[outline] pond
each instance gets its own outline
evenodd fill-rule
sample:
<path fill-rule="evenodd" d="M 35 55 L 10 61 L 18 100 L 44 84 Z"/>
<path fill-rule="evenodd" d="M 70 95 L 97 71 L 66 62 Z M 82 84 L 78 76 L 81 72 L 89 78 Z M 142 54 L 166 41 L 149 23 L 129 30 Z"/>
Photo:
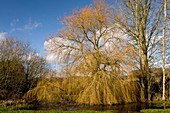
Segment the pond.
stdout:
<path fill-rule="evenodd" d="M 80 111 L 84 110 L 88 110 L 103 111 L 109 111 L 107 110 L 115 111 L 115 113 L 136 113 L 141 111 L 139 110 L 145 109 L 162 108 L 162 109 L 164 108 L 159 106 L 158 108 L 157 106 L 153 104 L 143 103 L 133 103 L 131 104 L 126 104 L 120 105 L 122 104 L 118 105 L 106 106 L 97 105 L 93 106 L 85 105 L 70 105 L 54 104 L 44 104 L 38 105 L 33 109 L 40 110 L 61 110 L 63 111 L 82 110 Z M 170 108 L 170 106 L 166 106 L 166 108 Z"/>

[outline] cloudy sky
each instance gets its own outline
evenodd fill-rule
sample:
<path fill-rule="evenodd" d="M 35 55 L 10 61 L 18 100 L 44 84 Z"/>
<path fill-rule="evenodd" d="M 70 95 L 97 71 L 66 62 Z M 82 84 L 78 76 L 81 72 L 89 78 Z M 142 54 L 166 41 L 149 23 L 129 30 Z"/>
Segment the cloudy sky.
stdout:
<path fill-rule="evenodd" d="M 73 10 L 75 9 L 79 9 L 92 3 L 92 0 L 0 0 L 0 38 L 3 38 L 4 36 L 8 36 L 25 41 L 29 41 L 31 44 L 32 48 L 37 50 L 40 54 L 44 54 L 44 49 L 43 44 L 44 46 L 44 41 L 48 39 L 51 35 L 57 33 L 57 32 L 61 27 L 61 22 L 64 16 L 69 15 L 70 15 Z"/>

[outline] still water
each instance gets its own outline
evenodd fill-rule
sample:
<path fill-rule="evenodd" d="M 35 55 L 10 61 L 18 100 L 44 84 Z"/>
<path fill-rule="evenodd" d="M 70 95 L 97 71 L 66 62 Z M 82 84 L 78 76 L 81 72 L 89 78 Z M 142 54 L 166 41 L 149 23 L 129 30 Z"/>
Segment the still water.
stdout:
<path fill-rule="evenodd" d="M 159 108 L 157 107 L 153 104 L 143 103 L 134 103 L 132 104 L 117 105 L 107 106 L 101 106 L 97 105 L 99 106 L 95 105 L 97 106 L 81 105 L 70 105 L 54 104 L 44 104 L 38 105 L 33 109 L 38 110 L 61 110 L 65 111 L 76 110 L 87 110 L 102 111 L 106 111 L 110 110 L 115 112 L 113 113 L 136 113 L 141 112 L 139 111 L 143 109 L 147 109 L 151 108 L 149 109 Z M 170 108 L 170 106 L 166 106 L 166 108 Z M 163 107 L 158 107 L 161 108 L 163 109 Z"/>

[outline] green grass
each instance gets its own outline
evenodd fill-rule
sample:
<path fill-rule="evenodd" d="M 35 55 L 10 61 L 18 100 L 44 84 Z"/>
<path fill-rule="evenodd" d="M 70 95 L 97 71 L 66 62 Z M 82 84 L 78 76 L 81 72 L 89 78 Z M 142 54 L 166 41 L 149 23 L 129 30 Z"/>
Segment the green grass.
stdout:
<path fill-rule="evenodd" d="M 31 106 L 29 106 L 25 104 L 21 104 L 23 105 L 19 105 L 7 107 L 1 107 L 0 105 L 0 113 L 119 113 L 116 111 L 80 111 L 82 110 L 78 111 L 80 110 L 74 111 L 65 111 L 49 110 L 25 110 L 26 109 L 30 107 Z M 170 109 L 145 109 L 143 110 L 139 111 L 142 113 L 170 113 Z M 170 106 L 170 101 L 155 101 L 150 103 L 154 104 L 157 107 L 163 107 L 164 105 L 169 106 Z M 20 109 L 22 109 L 23 107 L 23 110 Z M 18 107 L 19 109 L 17 109 Z"/>
<path fill-rule="evenodd" d="M 170 109 L 143 109 L 145 110 L 141 110 L 140 112 L 145 113 L 170 113 Z"/>
<path fill-rule="evenodd" d="M 5 107 L 0 107 L 0 111 L 4 111 L 11 110 L 9 108 Z"/>
<path fill-rule="evenodd" d="M 153 105 L 157 108 L 164 108 L 165 107 L 166 108 L 168 106 L 169 107 L 170 105 L 170 101 L 151 101 L 150 104 L 153 104 L 152 107 Z M 139 112 L 146 113 L 170 113 L 170 109 L 168 108 L 168 109 L 144 109 Z"/>
<path fill-rule="evenodd" d="M 165 109 L 163 108 L 167 109 L 165 108 L 170 108 L 170 101 L 154 101 L 150 102 L 151 106 L 157 109 Z"/>
<path fill-rule="evenodd" d="M 15 110 L 17 111 L 13 110 L 15 111 L 3 111 L 3 113 L 112 113 L 110 112 L 106 112 L 92 111 L 36 111 L 22 110 Z"/>
<path fill-rule="evenodd" d="M 26 110 L 12 110 L 8 111 L 2 111 L 3 113 L 112 113 L 108 111 L 107 112 L 95 111 L 53 111 L 55 110 L 49 111 L 40 111 Z M 1 112 L 1 111 L 0 111 L 0 112 Z"/>
<path fill-rule="evenodd" d="M 163 104 L 170 105 L 170 101 L 169 100 L 167 101 L 152 101 L 149 103 L 153 104 L 162 105 Z"/>
<path fill-rule="evenodd" d="M 10 107 L 0 107 L 0 113 L 114 113 L 110 111 L 64 111 L 50 110 L 43 111 L 41 110 L 37 111 L 39 110 L 34 111 L 36 110 L 14 110 Z"/>

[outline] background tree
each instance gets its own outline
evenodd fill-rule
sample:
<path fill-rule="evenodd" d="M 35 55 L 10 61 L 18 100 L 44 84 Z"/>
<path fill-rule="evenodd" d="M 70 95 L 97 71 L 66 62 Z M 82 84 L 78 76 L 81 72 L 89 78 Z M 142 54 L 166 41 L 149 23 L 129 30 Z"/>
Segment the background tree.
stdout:
<path fill-rule="evenodd" d="M 0 66 L 0 85 L 1 83 L 0 90 L 0 98 L 3 99 L 20 99 L 24 94 L 27 91 L 31 88 L 35 87 L 35 85 L 37 81 L 38 78 L 44 74 L 43 71 L 44 70 L 46 69 L 46 63 L 44 59 L 36 54 L 32 52 L 32 51 L 29 46 L 29 44 L 21 42 L 21 41 L 6 37 L 5 39 L 0 40 Z"/>
<path fill-rule="evenodd" d="M 143 79 L 146 75 L 147 77 L 147 95 L 149 101 L 151 98 L 151 91 L 150 93 L 151 87 L 151 76 L 149 70 L 150 66 L 151 66 L 150 61 L 154 58 L 153 55 L 157 50 L 156 44 L 158 43 L 160 30 L 161 21 L 162 7 L 152 0 L 123 0 L 123 2 L 122 6 L 118 12 L 114 17 L 114 22 L 115 22 L 120 26 L 118 26 L 124 33 L 128 35 L 130 40 L 137 52 L 139 64 L 139 68 L 141 71 L 141 79 Z M 144 89 L 144 82 L 145 81 L 141 80 L 141 84 L 142 88 L 141 90 Z M 144 100 L 144 94 L 141 94 L 141 99 Z"/>
<path fill-rule="evenodd" d="M 26 52 L 24 56 L 25 58 L 26 59 L 22 61 L 22 65 L 24 66 L 25 78 L 24 83 L 23 83 L 25 88 L 24 89 L 25 91 L 24 92 L 28 91 L 28 90 L 33 88 L 35 87 L 38 80 L 38 78 L 45 77 L 47 74 L 49 70 L 49 66 L 46 60 L 37 53 L 33 51 L 31 52 Z"/>
<path fill-rule="evenodd" d="M 21 82 L 22 81 L 24 80 L 24 68 L 21 61 L 22 61 L 22 57 L 24 54 L 25 45 L 20 43 L 21 42 L 12 39 L 6 38 L 5 39 L 0 41 L 0 48 L 1 54 L 0 61 L 1 65 L 0 72 L 1 79 L 0 77 L 1 87 L 1 98 L 4 99 L 15 98 L 15 95 L 17 99 L 20 94 L 22 89 L 21 88 L 22 85 Z"/>

